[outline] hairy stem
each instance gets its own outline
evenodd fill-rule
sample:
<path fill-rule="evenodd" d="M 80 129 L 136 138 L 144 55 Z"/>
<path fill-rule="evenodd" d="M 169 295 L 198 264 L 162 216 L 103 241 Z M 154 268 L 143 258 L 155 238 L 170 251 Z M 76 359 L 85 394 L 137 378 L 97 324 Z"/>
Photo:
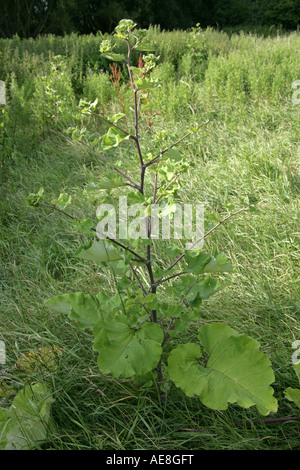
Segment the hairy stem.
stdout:
<path fill-rule="evenodd" d="M 139 115 L 138 108 L 138 99 L 137 95 L 138 93 L 138 89 L 134 82 L 130 61 L 132 49 L 130 45 L 129 40 L 127 40 L 128 48 L 128 53 L 126 63 L 128 70 L 132 89 L 134 98 L 134 107 L 135 125 L 134 123 L 135 134 L 131 137 L 134 139 L 138 154 L 140 162 L 141 173 L 140 174 L 140 181 L 139 190 L 141 194 L 144 194 L 144 190 L 145 168 L 144 163 L 139 141 L 138 128 L 138 119 Z"/>
<path fill-rule="evenodd" d="M 136 272 L 136 271 L 130 262 L 129 261 L 129 265 L 132 272 L 134 276 L 138 282 L 143 292 L 144 298 L 147 294 L 147 292 L 142 283 L 139 277 Z"/>

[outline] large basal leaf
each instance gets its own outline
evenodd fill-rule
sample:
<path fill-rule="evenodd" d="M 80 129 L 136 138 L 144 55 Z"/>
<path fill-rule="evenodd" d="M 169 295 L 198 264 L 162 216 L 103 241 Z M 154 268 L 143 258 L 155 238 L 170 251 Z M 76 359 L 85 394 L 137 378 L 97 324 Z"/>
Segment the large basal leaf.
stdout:
<path fill-rule="evenodd" d="M 98 362 L 99 370 L 105 374 L 111 374 L 115 377 L 131 377 L 135 375 L 145 375 L 156 367 L 160 359 L 162 352 L 163 333 L 161 327 L 156 323 L 145 322 L 138 326 L 132 327 L 128 317 L 122 314 L 120 314 L 115 317 L 99 322 L 94 329 L 95 340 L 93 349 L 99 352 Z"/>
<path fill-rule="evenodd" d="M 46 385 L 39 383 L 31 386 L 26 386 L 16 395 L 10 408 L 0 408 L 0 450 L 26 450 L 35 449 L 41 444 L 47 440 L 49 429 L 53 428 L 50 422 L 50 412 L 51 406 L 54 401 Z"/>
<path fill-rule="evenodd" d="M 48 300 L 43 304 L 52 310 L 63 314 L 67 314 L 70 318 L 75 320 L 78 322 L 78 326 L 82 329 L 88 328 L 92 329 L 101 317 L 101 307 L 98 298 L 93 296 L 90 294 L 85 294 L 81 292 L 73 293 L 58 295 Z"/>
<path fill-rule="evenodd" d="M 273 395 L 274 391 L 270 385 L 274 380 L 274 376 L 269 359 L 259 350 L 259 343 L 246 335 L 240 334 L 225 325 L 218 323 L 210 324 L 199 329 L 199 339 L 209 356 L 207 361 L 200 363 L 202 353 L 199 345 L 192 343 L 177 346 L 170 354 L 168 364 L 168 369 L 171 380 L 189 396 L 197 395 L 203 404 L 212 409 L 224 410 L 228 408 L 228 403 L 236 403 L 245 408 L 256 405 L 259 412 L 264 415 L 277 411 L 277 402 Z"/>
<path fill-rule="evenodd" d="M 91 242 L 88 244 L 81 247 L 76 251 L 75 256 L 81 259 L 92 261 L 96 263 L 101 262 L 114 261 L 123 259 L 123 258 L 113 245 L 111 245 L 102 240 L 98 240 L 100 241 Z"/>

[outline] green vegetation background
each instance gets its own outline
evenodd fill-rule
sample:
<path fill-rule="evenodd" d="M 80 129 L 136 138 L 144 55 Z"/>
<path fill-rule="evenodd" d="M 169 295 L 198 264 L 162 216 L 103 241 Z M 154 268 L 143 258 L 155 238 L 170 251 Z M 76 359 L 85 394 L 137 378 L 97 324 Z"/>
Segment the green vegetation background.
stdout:
<path fill-rule="evenodd" d="M 2 387 L 2 400 L 5 406 L 26 381 L 44 380 L 54 391 L 53 417 L 56 427 L 44 449 L 244 449 L 300 449 L 299 421 L 246 426 L 246 420 L 259 418 L 253 409 L 245 410 L 232 406 L 225 413 L 206 409 L 195 399 L 189 399 L 168 384 L 166 403 L 160 403 L 157 392 L 127 380 L 118 380 L 100 376 L 88 332 L 82 332 L 63 315 L 50 313 L 42 306 L 45 299 L 61 293 L 79 291 L 97 293 L 100 287 L 111 293 L 114 288 L 113 279 L 102 269 L 73 258 L 74 251 L 84 240 L 63 216 L 46 210 L 34 210 L 25 206 L 25 198 L 43 186 L 50 200 L 64 191 L 72 195 L 74 204 L 70 210 L 93 219 L 101 195 L 86 191 L 87 184 L 108 170 L 89 150 L 67 142 L 63 130 L 75 124 L 74 115 L 80 99 L 99 100 L 96 114 L 87 118 L 85 125 L 96 134 L 104 131 L 102 117 L 120 111 L 118 94 L 111 81 L 111 65 L 99 56 L 99 44 L 106 35 L 78 35 L 74 33 L 64 37 L 49 35 L 31 39 L 0 39 L 0 77 L 7 85 L 7 106 L 1 108 L 0 147 L 1 151 L 0 246 L 0 339 L 5 340 L 8 356 Z M 182 134 L 191 123 L 211 120 L 204 130 L 179 148 L 191 167 L 183 178 L 182 201 L 205 204 L 206 224 L 220 219 L 231 210 L 238 209 L 250 194 L 259 200 L 258 213 L 245 213 L 219 229 L 206 242 L 207 252 L 215 247 L 229 257 L 235 269 L 230 287 L 205 302 L 199 310 L 199 322 L 221 321 L 259 341 L 272 363 L 276 379 L 274 386 L 280 409 L 275 417 L 297 416 L 299 412 L 294 405 L 283 398 L 284 388 L 299 385 L 291 365 L 291 342 L 300 338 L 299 317 L 299 163 L 300 105 L 292 102 L 292 83 L 300 78 L 300 36 L 297 32 L 266 37 L 243 33 L 230 35 L 207 27 L 193 43 L 192 33 L 184 30 L 169 32 L 150 26 L 147 37 L 161 58 L 153 73 L 163 85 L 153 91 L 152 99 L 159 114 L 153 118 L 153 132 L 165 129 Z M 42 347 L 61 349 L 56 368 L 33 369 L 15 366 L 23 355 Z M 156 248 L 156 256 L 168 265 L 167 243 L 159 242 Z M 121 146 L 121 155 L 109 154 L 111 159 L 127 156 L 127 146 Z M 121 88 L 125 90 L 127 79 L 125 70 L 121 70 Z M 146 135 L 143 143 L 151 149 L 151 135 Z"/>
<path fill-rule="evenodd" d="M 167 30 L 190 28 L 198 22 L 204 27 L 211 26 L 225 28 L 241 27 L 252 30 L 257 29 L 268 31 L 270 27 L 281 27 L 288 30 L 293 30 L 297 28 L 300 22 L 300 0 L 294 0 L 167 0 L 114 0 L 110 1 L 98 0 L 22 0 L 11 0 L 1 2 L 0 13 L 0 37 L 11 37 L 15 34 L 27 38 L 49 33 L 62 35 L 74 32 L 81 34 L 95 33 L 99 31 L 110 33 L 121 18 L 130 18 L 137 22 L 139 27 L 148 28 L 149 24 L 158 25 Z"/>

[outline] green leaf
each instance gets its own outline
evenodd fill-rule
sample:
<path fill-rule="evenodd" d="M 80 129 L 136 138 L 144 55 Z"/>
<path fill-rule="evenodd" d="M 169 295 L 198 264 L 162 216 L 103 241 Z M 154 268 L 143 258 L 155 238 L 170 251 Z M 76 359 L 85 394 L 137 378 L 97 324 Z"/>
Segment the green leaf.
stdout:
<path fill-rule="evenodd" d="M 125 290 L 129 289 L 132 285 L 132 281 L 125 276 L 122 277 L 122 278 L 118 280 L 117 284 L 119 289 L 121 290 Z"/>
<path fill-rule="evenodd" d="M 118 260 L 110 262 L 109 260 L 106 264 L 114 274 L 116 276 L 124 276 L 126 272 L 127 272 L 128 275 L 130 271 L 130 268 L 127 267 L 127 265 L 124 258 L 123 260 Z"/>
<path fill-rule="evenodd" d="M 197 255 L 194 255 L 189 252 L 187 252 L 185 258 L 186 261 L 188 265 L 186 269 L 189 272 L 191 272 L 196 275 L 202 274 L 204 271 L 205 266 L 211 261 L 212 257 L 212 255 L 205 253 L 202 252 Z"/>
<path fill-rule="evenodd" d="M 30 207 L 38 207 L 40 206 L 40 202 L 43 200 L 44 194 L 44 189 L 42 186 L 38 192 L 39 193 L 30 193 L 28 197 L 27 199 L 26 197 L 26 205 Z"/>
<path fill-rule="evenodd" d="M 138 376 L 134 376 L 133 380 L 140 386 L 138 387 L 148 388 L 152 386 L 153 384 L 157 379 L 157 372 L 158 371 L 154 370 L 144 375 Z"/>
<path fill-rule="evenodd" d="M 106 134 L 102 137 L 101 144 L 101 151 L 104 151 L 114 147 L 116 147 L 123 141 L 129 139 L 129 135 L 124 133 L 113 127 L 111 127 Z"/>
<path fill-rule="evenodd" d="M 229 272 L 233 272 L 233 269 L 231 263 L 227 263 L 227 259 L 224 255 L 220 254 L 219 254 L 214 257 L 212 255 L 212 258 L 208 264 L 206 264 L 203 272 L 206 273 Z"/>
<path fill-rule="evenodd" d="M 144 303 L 147 307 L 148 309 L 152 309 L 152 310 L 156 309 L 158 305 L 158 301 L 157 296 L 156 294 L 149 294 L 144 297 L 143 296 L 142 303 Z"/>
<path fill-rule="evenodd" d="M 107 118 L 109 122 L 110 121 L 114 123 L 119 122 L 117 121 L 126 116 L 124 113 L 120 113 L 120 112 L 112 116 L 108 116 Z"/>
<path fill-rule="evenodd" d="M 187 301 L 193 306 L 196 306 L 197 303 L 201 304 L 201 299 L 206 299 L 223 288 L 229 284 L 227 283 L 220 283 L 220 281 L 209 276 L 205 276 L 202 280 L 198 282 L 191 288 L 186 297 Z"/>
<path fill-rule="evenodd" d="M 179 316 L 185 309 L 185 307 L 181 305 L 171 305 L 170 303 L 166 302 L 160 302 L 158 305 L 158 313 L 161 317 L 165 317 L 167 319 L 175 318 Z"/>
<path fill-rule="evenodd" d="M 285 391 L 285 397 L 290 401 L 294 402 L 299 409 L 300 407 L 300 389 L 294 389 L 290 387 L 288 387 Z"/>
<path fill-rule="evenodd" d="M 180 345 L 171 352 L 168 361 L 168 370 L 171 380 L 189 396 L 197 395 L 203 404 L 212 409 L 223 410 L 227 409 L 229 403 L 235 403 L 247 409 L 255 404 L 259 412 L 264 415 L 277 411 L 277 401 L 273 396 L 274 390 L 269 386 L 274 380 L 274 376 L 269 359 L 259 350 L 259 343 L 246 335 L 240 334 L 227 326 L 219 323 L 214 323 L 200 328 L 198 338 L 209 356 L 206 363 L 201 364 L 199 360 L 203 354 L 199 345 L 191 343 Z"/>
<path fill-rule="evenodd" d="M 59 295 L 45 301 L 44 305 L 50 309 L 56 312 L 68 315 L 70 319 L 77 320 L 79 328 L 84 329 L 88 328 L 92 329 L 101 317 L 101 305 L 97 297 L 95 297 L 90 294 L 85 294 L 81 292 L 73 293 Z"/>
<path fill-rule="evenodd" d="M 233 271 L 232 265 L 229 263 L 227 263 L 227 258 L 221 254 L 217 254 L 216 257 L 206 253 L 202 252 L 195 254 L 191 252 L 186 252 L 185 258 L 188 265 L 187 271 L 197 275 L 204 273 L 229 272 Z"/>
<path fill-rule="evenodd" d="M 91 115 L 93 111 L 96 107 L 98 103 L 98 98 L 96 98 L 94 102 L 92 102 L 81 99 L 80 100 L 78 105 L 79 111 L 77 118 L 78 120 L 82 118 L 84 116 Z"/>
<path fill-rule="evenodd" d="M 123 62 L 121 61 L 125 60 L 125 56 L 124 58 L 121 54 L 110 52 L 106 52 L 108 53 L 103 53 L 100 55 L 104 58 L 108 59 L 112 61 L 119 62 Z"/>
<path fill-rule="evenodd" d="M 73 228 L 79 232 L 83 234 L 90 234 L 93 232 L 92 230 L 94 226 L 94 222 L 90 219 L 86 218 L 84 218 L 80 220 L 74 220 L 72 224 Z"/>
<path fill-rule="evenodd" d="M 198 289 L 199 294 L 202 299 L 207 299 L 211 295 L 218 290 L 219 282 L 217 279 L 211 278 L 210 276 L 206 276 L 201 282 L 199 282 L 197 286 L 199 290 Z"/>
<path fill-rule="evenodd" d="M 135 83 L 137 87 L 141 90 L 146 89 L 153 88 L 158 86 L 158 81 L 152 80 L 148 78 L 139 78 Z"/>
<path fill-rule="evenodd" d="M 71 133 L 71 137 L 73 142 L 80 142 L 85 134 L 87 129 L 84 127 L 79 129 L 77 128 L 71 127 L 68 129 L 68 133 Z"/>
<path fill-rule="evenodd" d="M 293 364 L 294 369 L 299 380 L 299 384 L 300 382 L 300 362 L 297 362 Z"/>
<path fill-rule="evenodd" d="M 180 155 L 179 151 L 173 148 L 172 148 L 168 150 L 167 151 L 164 155 L 165 157 L 179 161 L 181 159 L 181 155 Z"/>
<path fill-rule="evenodd" d="M 116 27 L 115 30 L 115 35 L 120 38 L 125 39 L 129 37 L 129 36 L 133 31 L 137 25 L 138 24 L 134 23 L 131 19 L 122 19 Z"/>
<path fill-rule="evenodd" d="M 175 320 L 174 324 L 171 329 L 168 330 L 169 336 L 173 337 L 179 334 L 184 334 L 187 330 L 187 328 L 190 322 L 190 312 L 185 314 L 181 314 L 181 316 Z"/>
<path fill-rule="evenodd" d="M 58 198 L 59 199 L 55 199 L 51 200 L 51 204 L 63 210 L 64 209 L 69 205 L 71 204 L 72 198 L 72 197 L 65 193 L 61 193 Z"/>
<path fill-rule="evenodd" d="M 30 386 L 26 386 L 16 395 L 10 408 L 0 408 L 0 450 L 30 450 L 36 449 L 39 445 L 44 443 L 47 439 L 49 429 L 53 428 L 50 422 L 50 416 L 51 406 L 54 400 L 51 396 L 47 386 L 41 383 L 38 383 Z"/>
<path fill-rule="evenodd" d="M 131 377 L 135 375 L 142 375 L 146 374 L 156 367 L 160 359 L 162 352 L 163 333 L 161 328 L 158 324 L 147 322 L 142 323 L 138 328 L 130 327 L 130 319 L 122 313 L 113 318 L 102 320 L 95 326 L 94 331 L 95 340 L 93 349 L 99 352 L 98 365 L 101 372 L 105 374 L 111 374 L 115 377 Z"/>
<path fill-rule="evenodd" d="M 101 262 L 114 261 L 124 259 L 119 253 L 114 246 L 102 240 L 98 240 L 100 241 L 91 242 L 81 247 L 75 252 L 75 256 L 81 259 L 92 261 L 96 263 Z"/>
<path fill-rule="evenodd" d="M 107 40 L 103 40 L 100 45 L 100 52 L 103 53 L 110 52 L 112 49 L 112 44 L 110 39 L 105 39 Z"/>
<path fill-rule="evenodd" d="M 127 193 L 127 198 L 128 206 L 130 205 L 137 204 L 141 204 L 141 205 L 146 203 L 146 199 L 144 195 L 139 192 L 136 191 L 134 192 L 135 191 Z"/>

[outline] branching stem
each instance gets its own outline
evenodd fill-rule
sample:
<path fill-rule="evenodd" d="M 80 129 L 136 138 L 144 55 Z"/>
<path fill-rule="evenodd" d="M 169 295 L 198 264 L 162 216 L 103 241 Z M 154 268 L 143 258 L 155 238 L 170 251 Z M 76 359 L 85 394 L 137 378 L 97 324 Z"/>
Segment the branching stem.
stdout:
<path fill-rule="evenodd" d="M 180 138 L 175 142 L 165 149 L 160 151 L 155 157 L 145 164 L 146 167 L 150 166 L 158 161 L 161 157 L 164 154 L 169 150 L 180 143 L 182 141 L 189 136 L 194 133 L 194 131 L 190 131 Z M 202 127 L 205 125 L 210 121 L 208 120 L 200 126 L 198 127 Z"/>
<path fill-rule="evenodd" d="M 94 153 L 103 161 L 110 166 L 120 175 L 129 182 L 128 185 L 136 189 L 139 189 L 139 185 L 138 185 L 129 177 L 123 172 L 116 167 L 111 164 L 103 155 L 98 152 L 91 146 L 83 141 L 79 141 L 81 144 L 89 149 Z M 72 142 L 70 138 L 69 140 Z"/>
<path fill-rule="evenodd" d="M 194 243 L 192 245 L 189 249 L 188 251 L 192 250 L 197 244 L 205 238 L 217 228 L 226 221 L 232 217 L 246 210 L 250 206 L 248 205 L 247 205 L 233 213 L 231 213 L 227 216 L 221 220 L 213 227 L 201 237 Z M 186 254 L 184 251 L 165 271 L 165 273 L 166 273 L 174 267 Z M 166 281 L 161 279 L 157 281 L 158 285 L 159 283 Z M 182 274 L 182 273 L 174 275 L 174 277 Z"/>
<path fill-rule="evenodd" d="M 187 133 L 175 142 L 165 149 L 160 151 L 161 152 L 158 154 L 152 159 L 148 162 L 144 164 L 146 165 L 144 166 L 148 167 L 155 163 L 160 159 L 162 155 L 175 146 L 194 132 L 191 131 Z"/>
<path fill-rule="evenodd" d="M 140 162 L 141 173 L 139 189 L 140 193 L 144 195 L 144 190 L 145 168 L 144 163 L 139 141 L 138 128 L 138 117 L 139 113 L 138 106 L 138 99 L 137 95 L 138 93 L 138 89 L 134 82 L 133 75 L 130 63 L 131 53 L 133 49 L 130 45 L 129 39 L 127 41 L 128 49 L 128 53 L 127 58 L 125 62 L 127 66 L 134 98 L 134 107 L 135 125 L 134 123 L 135 132 L 134 136 L 130 137 L 134 139 L 138 154 Z"/>
<path fill-rule="evenodd" d="M 137 253 L 130 248 L 131 247 L 126 246 L 117 240 L 111 238 L 107 236 L 105 236 L 105 238 L 118 246 L 123 249 L 129 252 L 136 257 L 139 262 L 146 264 L 147 260 L 142 257 Z M 57 206 L 44 203 L 41 204 L 44 206 L 53 209 L 63 214 L 69 218 L 73 220 L 77 220 L 78 219 L 65 211 L 57 207 Z M 97 231 L 95 227 L 93 227 L 90 229 L 96 232 Z"/>

